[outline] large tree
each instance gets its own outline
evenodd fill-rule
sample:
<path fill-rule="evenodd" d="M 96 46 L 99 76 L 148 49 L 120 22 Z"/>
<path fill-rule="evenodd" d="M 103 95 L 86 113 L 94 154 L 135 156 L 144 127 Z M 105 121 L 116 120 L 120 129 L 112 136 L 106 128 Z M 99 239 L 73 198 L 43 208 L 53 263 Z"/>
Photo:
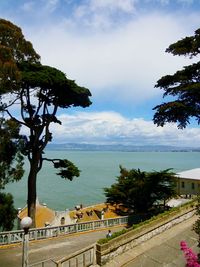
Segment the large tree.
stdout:
<path fill-rule="evenodd" d="M 0 70 L 0 80 L 1 108 L 2 114 L 8 116 L 14 121 L 20 125 L 27 128 L 29 133 L 24 140 L 25 144 L 22 151 L 28 158 L 30 165 L 28 177 L 28 195 L 27 199 L 28 205 L 28 215 L 33 219 L 33 227 L 35 226 L 36 190 L 37 173 L 41 170 L 44 160 L 51 161 L 59 171 L 57 174 L 63 178 L 72 180 L 74 176 L 79 176 L 79 170 L 73 163 L 67 160 L 53 159 L 44 158 L 44 150 L 46 146 L 52 139 L 52 134 L 50 131 L 50 124 L 54 123 L 61 124 L 56 116 L 59 108 L 82 107 L 88 107 L 91 103 L 89 98 L 91 95 L 90 91 L 86 88 L 78 86 L 73 80 L 69 80 L 64 73 L 57 69 L 49 66 L 43 66 L 39 61 L 39 56 L 34 50 L 30 42 L 26 41 L 20 29 L 11 23 L 4 20 L 0 20 L 0 63 L 3 67 Z M 19 113 L 13 112 L 13 106 L 19 107 Z"/>
<path fill-rule="evenodd" d="M 156 201 L 165 201 L 175 195 L 175 184 L 174 173 L 169 170 L 146 172 L 139 169 L 134 169 L 128 170 L 120 166 L 120 175 L 117 179 L 117 182 L 113 184 L 110 188 L 105 188 L 105 194 L 107 198 L 107 202 L 111 203 L 115 203 L 122 204 L 130 210 L 134 210 L 134 212 L 139 213 L 145 213 L 149 211 L 153 206 Z"/>
<path fill-rule="evenodd" d="M 163 126 L 167 123 L 173 122 L 178 123 L 178 128 L 185 128 L 190 122 L 190 118 L 196 118 L 198 125 L 200 122 L 200 61 L 183 68 L 172 75 L 167 75 L 158 80 L 155 86 L 165 91 L 164 92 L 163 97 L 172 96 L 174 99 L 156 106 L 153 110 L 156 110 L 153 120 L 155 124 L 159 126 Z M 174 55 L 181 55 L 188 56 L 191 58 L 198 55 L 200 52 L 200 29 L 195 31 L 194 36 L 187 37 L 172 44 L 165 51 Z"/>
<path fill-rule="evenodd" d="M 169 122 L 173 122 L 178 123 L 178 128 L 185 128 L 190 122 L 190 118 L 195 118 L 198 124 L 200 124 L 200 60 L 198 62 L 185 67 L 181 70 L 172 75 L 167 75 L 163 77 L 157 82 L 156 86 L 165 91 L 163 96 L 172 96 L 175 100 L 164 103 L 155 107 L 156 112 L 153 119 L 155 124 L 159 126 L 163 126 Z M 200 54 L 200 29 L 196 29 L 194 36 L 187 37 L 172 44 L 167 48 L 166 52 L 172 53 L 174 55 L 181 55 L 188 56 L 191 58 Z M 199 217 L 194 225 L 194 229 L 198 236 L 198 245 L 200 248 L 200 219 Z M 200 198 L 198 197 L 197 211 L 197 215 L 200 215 Z M 200 254 L 198 254 L 199 263 L 200 261 Z"/>

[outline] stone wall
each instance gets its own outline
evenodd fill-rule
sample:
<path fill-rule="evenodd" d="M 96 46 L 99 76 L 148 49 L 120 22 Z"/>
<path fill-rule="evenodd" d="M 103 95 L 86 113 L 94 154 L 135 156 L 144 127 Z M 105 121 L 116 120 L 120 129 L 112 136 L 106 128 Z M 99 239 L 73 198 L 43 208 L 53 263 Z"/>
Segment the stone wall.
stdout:
<path fill-rule="evenodd" d="M 115 257 L 145 241 L 160 233 L 161 233 L 175 225 L 189 218 L 195 214 L 195 208 L 190 206 L 186 206 L 180 211 L 176 211 L 170 215 L 164 216 L 138 228 L 131 230 L 126 233 L 111 240 L 107 243 L 101 245 L 96 243 L 96 252 L 97 264 L 101 266 L 108 262 Z"/>

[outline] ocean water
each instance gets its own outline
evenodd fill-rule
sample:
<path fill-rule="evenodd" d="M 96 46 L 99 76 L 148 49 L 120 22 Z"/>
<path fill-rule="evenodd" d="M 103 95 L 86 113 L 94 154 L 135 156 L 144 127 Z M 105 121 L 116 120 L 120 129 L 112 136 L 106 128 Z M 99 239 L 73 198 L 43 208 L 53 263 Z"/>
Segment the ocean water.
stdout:
<path fill-rule="evenodd" d="M 44 162 L 43 168 L 38 175 L 37 184 L 37 194 L 38 198 L 41 203 L 45 202 L 49 208 L 57 210 L 72 209 L 76 204 L 91 205 L 97 203 L 104 202 L 105 198 L 103 188 L 108 187 L 115 182 L 116 178 L 119 174 L 119 164 L 128 169 L 135 168 L 139 168 L 144 171 L 150 171 L 154 170 L 158 171 L 169 168 L 173 168 L 173 172 L 177 172 L 200 167 L 200 152 L 130 152 L 80 151 L 46 151 L 45 156 L 51 158 L 67 158 L 77 165 L 81 172 L 80 177 L 76 178 L 72 181 L 66 180 L 59 177 L 50 162 Z M 22 180 L 16 183 L 7 185 L 5 191 L 13 194 L 16 208 L 23 207 L 25 206 L 27 197 L 27 179 L 28 161 L 25 165 L 26 172 Z"/>

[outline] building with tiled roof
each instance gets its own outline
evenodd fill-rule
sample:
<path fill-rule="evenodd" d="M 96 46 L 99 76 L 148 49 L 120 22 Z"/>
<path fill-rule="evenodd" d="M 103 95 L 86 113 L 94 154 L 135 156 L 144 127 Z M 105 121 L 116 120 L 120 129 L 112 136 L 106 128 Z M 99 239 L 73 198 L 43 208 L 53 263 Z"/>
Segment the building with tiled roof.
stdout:
<path fill-rule="evenodd" d="M 55 226 L 59 225 L 75 223 L 73 219 L 72 221 L 69 215 L 69 210 L 63 211 L 55 211 L 47 207 L 46 203 L 42 204 L 41 205 L 37 199 L 36 206 L 36 228 L 38 228 L 48 226 Z M 18 211 L 18 217 L 19 221 L 23 218 L 27 216 L 28 212 L 27 206 Z"/>
<path fill-rule="evenodd" d="M 84 207 L 81 205 L 77 205 L 74 210 L 68 211 L 70 210 L 60 211 L 55 211 L 49 208 L 48 208 L 46 204 L 41 204 L 37 200 L 36 207 L 36 228 L 44 227 L 49 226 L 57 226 L 76 223 L 77 222 L 82 222 L 100 220 L 113 218 L 120 217 L 118 213 L 119 209 L 123 208 L 118 205 L 114 206 L 110 204 L 106 203 L 102 203 L 86 207 Z M 19 222 L 23 218 L 27 216 L 27 207 L 22 208 L 24 209 L 19 210 L 18 216 Z"/>

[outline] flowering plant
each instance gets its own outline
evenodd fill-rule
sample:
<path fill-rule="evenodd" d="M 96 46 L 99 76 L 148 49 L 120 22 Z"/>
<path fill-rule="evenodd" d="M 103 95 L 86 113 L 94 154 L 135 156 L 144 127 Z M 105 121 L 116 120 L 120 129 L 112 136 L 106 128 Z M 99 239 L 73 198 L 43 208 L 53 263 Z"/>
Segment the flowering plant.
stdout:
<path fill-rule="evenodd" d="M 185 241 L 181 241 L 180 244 L 181 250 L 183 251 L 187 264 L 186 262 L 186 267 L 200 267 L 200 264 L 198 262 L 198 256 L 193 252 L 191 248 L 188 247 L 186 242 Z"/>

